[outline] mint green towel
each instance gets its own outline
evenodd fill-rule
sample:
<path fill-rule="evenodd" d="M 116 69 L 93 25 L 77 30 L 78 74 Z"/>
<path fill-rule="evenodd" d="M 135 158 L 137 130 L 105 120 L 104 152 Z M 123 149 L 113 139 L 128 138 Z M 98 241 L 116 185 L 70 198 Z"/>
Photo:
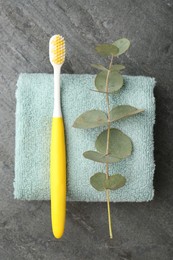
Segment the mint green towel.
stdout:
<path fill-rule="evenodd" d="M 49 179 L 49 157 L 51 125 L 51 120 L 53 108 L 53 76 L 49 74 L 21 74 L 18 80 L 17 85 L 16 97 L 17 101 L 16 112 L 16 136 L 15 159 L 14 197 L 18 199 L 29 200 L 46 200 L 50 199 Z M 152 78 L 140 76 L 124 76 L 125 86 L 116 94 L 110 95 L 110 106 L 124 104 L 128 104 L 141 109 L 145 109 L 145 112 L 112 124 L 112 126 L 119 128 L 125 133 L 130 136 L 133 142 L 133 155 L 123 160 L 110 166 L 110 173 L 120 173 L 126 177 L 127 181 L 126 185 L 118 190 L 111 192 L 111 201 L 115 202 L 126 201 L 148 201 L 152 199 L 154 194 L 153 183 L 153 178 L 155 166 L 153 155 L 153 127 L 155 120 L 155 102 L 153 91 L 156 81 Z M 72 128 L 72 125 L 77 116 L 87 110 L 94 109 L 101 109 L 107 111 L 106 105 L 105 94 L 92 91 L 89 89 L 94 88 L 93 82 L 95 75 L 74 75 L 64 74 L 61 78 L 62 111 L 64 116 L 67 153 L 67 190 L 67 199 L 70 201 L 105 201 L 105 193 L 96 191 L 91 187 L 89 179 L 95 172 L 105 170 L 105 164 L 95 162 L 85 159 L 82 154 L 85 150 L 94 150 L 94 143 L 98 134 L 106 128 L 106 127 L 85 130 Z"/>

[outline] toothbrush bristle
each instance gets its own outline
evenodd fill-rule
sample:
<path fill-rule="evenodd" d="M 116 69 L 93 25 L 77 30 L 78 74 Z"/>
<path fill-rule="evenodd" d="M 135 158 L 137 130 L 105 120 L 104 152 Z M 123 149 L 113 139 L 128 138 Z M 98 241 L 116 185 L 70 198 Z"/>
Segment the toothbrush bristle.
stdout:
<path fill-rule="evenodd" d="M 55 36 L 51 37 L 49 46 L 50 50 L 50 60 L 52 64 L 56 64 L 61 65 L 64 63 L 65 57 L 65 42 L 64 38 L 60 35 L 53 35 Z"/>

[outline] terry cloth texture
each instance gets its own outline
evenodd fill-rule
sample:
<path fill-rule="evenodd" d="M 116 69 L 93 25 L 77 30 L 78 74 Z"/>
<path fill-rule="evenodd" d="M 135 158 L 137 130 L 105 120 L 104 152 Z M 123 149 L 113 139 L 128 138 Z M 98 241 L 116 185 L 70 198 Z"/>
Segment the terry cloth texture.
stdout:
<path fill-rule="evenodd" d="M 50 200 L 49 173 L 50 138 L 51 134 L 51 122 L 53 107 L 53 75 L 49 74 L 20 74 L 17 84 L 16 97 L 17 101 L 16 114 L 16 134 L 14 196 L 15 198 L 25 200 Z M 155 99 L 153 93 L 155 82 L 154 78 L 139 76 L 124 76 L 124 85 L 118 94 L 110 94 L 110 105 L 113 106 L 124 104 L 128 104 L 137 108 L 145 109 L 145 112 L 113 123 L 112 126 L 121 130 L 131 138 L 133 142 L 133 152 L 131 156 L 115 164 L 110 164 L 110 174 L 116 173 L 120 173 L 126 177 L 127 181 L 125 186 L 115 191 L 110 191 L 110 195 L 111 201 L 116 202 L 129 201 L 133 202 L 148 201 L 152 199 L 154 194 L 153 183 L 153 178 L 155 166 L 153 154 L 153 127 L 155 120 Z M 90 150 L 95 150 L 94 144 L 97 137 L 107 126 L 91 129 L 77 129 L 72 127 L 74 120 L 82 113 L 88 110 L 95 109 L 99 109 L 107 111 L 107 107 L 105 94 L 92 91 L 89 89 L 94 89 L 94 75 L 75 75 L 63 74 L 61 77 L 61 85 L 62 111 L 64 119 L 66 140 L 67 158 L 67 200 L 72 201 L 105 201 L 105 192 L 97 192 L 90 184 L 90 177 L 95 173 L 101 171 L 105 171 L 105 164 L 94 162 L 83 157 L 83 152 Z"/>

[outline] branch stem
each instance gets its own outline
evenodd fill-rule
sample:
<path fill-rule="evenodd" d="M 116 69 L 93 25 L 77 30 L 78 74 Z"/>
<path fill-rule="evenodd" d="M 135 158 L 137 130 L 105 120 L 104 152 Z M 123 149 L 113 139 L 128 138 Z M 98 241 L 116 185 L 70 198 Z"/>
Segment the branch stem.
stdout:
<path fill-rule="evenodd" d="M 109 189 L 106 189 L 107 204 L 108 216 L 109 230 L 110 239 L 113 239 L 112 228 L 111 216 L 110 207 L 110 202 Z"/>
<path fill-rule="evenodd" d="M 110 132 L 110 110 L 109 97 L 108 88 L 109 76 L 113 60 L 113 56 L 112 54 L 111 59 L 109 66 L 109 69 L 107 73 L 106 82 L 106 99 L 108 111 L 108 122 L 107 124 L 108 128 L 107 133 L 107 137 L 106 154 L 110 153 L 109 152 L 109 148 Z M 110 200 L 109 189 L 106 189 L 107 206 L 108 216 L 109 231 L 110 239 L 112 239 L 113 238 L 112 229 L 111 215 L 110 206 Z M 106 162 L 106 179 L 110 178 L 109 177 L 109 164 L 110 163 Z"/>

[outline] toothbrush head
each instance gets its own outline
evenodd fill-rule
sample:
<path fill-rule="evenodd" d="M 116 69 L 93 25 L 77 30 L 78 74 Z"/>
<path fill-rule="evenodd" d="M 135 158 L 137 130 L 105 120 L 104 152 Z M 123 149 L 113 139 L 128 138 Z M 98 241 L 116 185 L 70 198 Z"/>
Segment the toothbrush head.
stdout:
<path fill-rule="evenodd" d="M 49 45 L 49 55 L 50 61 L 53 66 L 56 65 L 62 65 L 64 63 L 65 57 L 65 42 L 64 38 L 60 35 L 58 34 L 59 35 L 55 35 L 50 38 Z"/>

